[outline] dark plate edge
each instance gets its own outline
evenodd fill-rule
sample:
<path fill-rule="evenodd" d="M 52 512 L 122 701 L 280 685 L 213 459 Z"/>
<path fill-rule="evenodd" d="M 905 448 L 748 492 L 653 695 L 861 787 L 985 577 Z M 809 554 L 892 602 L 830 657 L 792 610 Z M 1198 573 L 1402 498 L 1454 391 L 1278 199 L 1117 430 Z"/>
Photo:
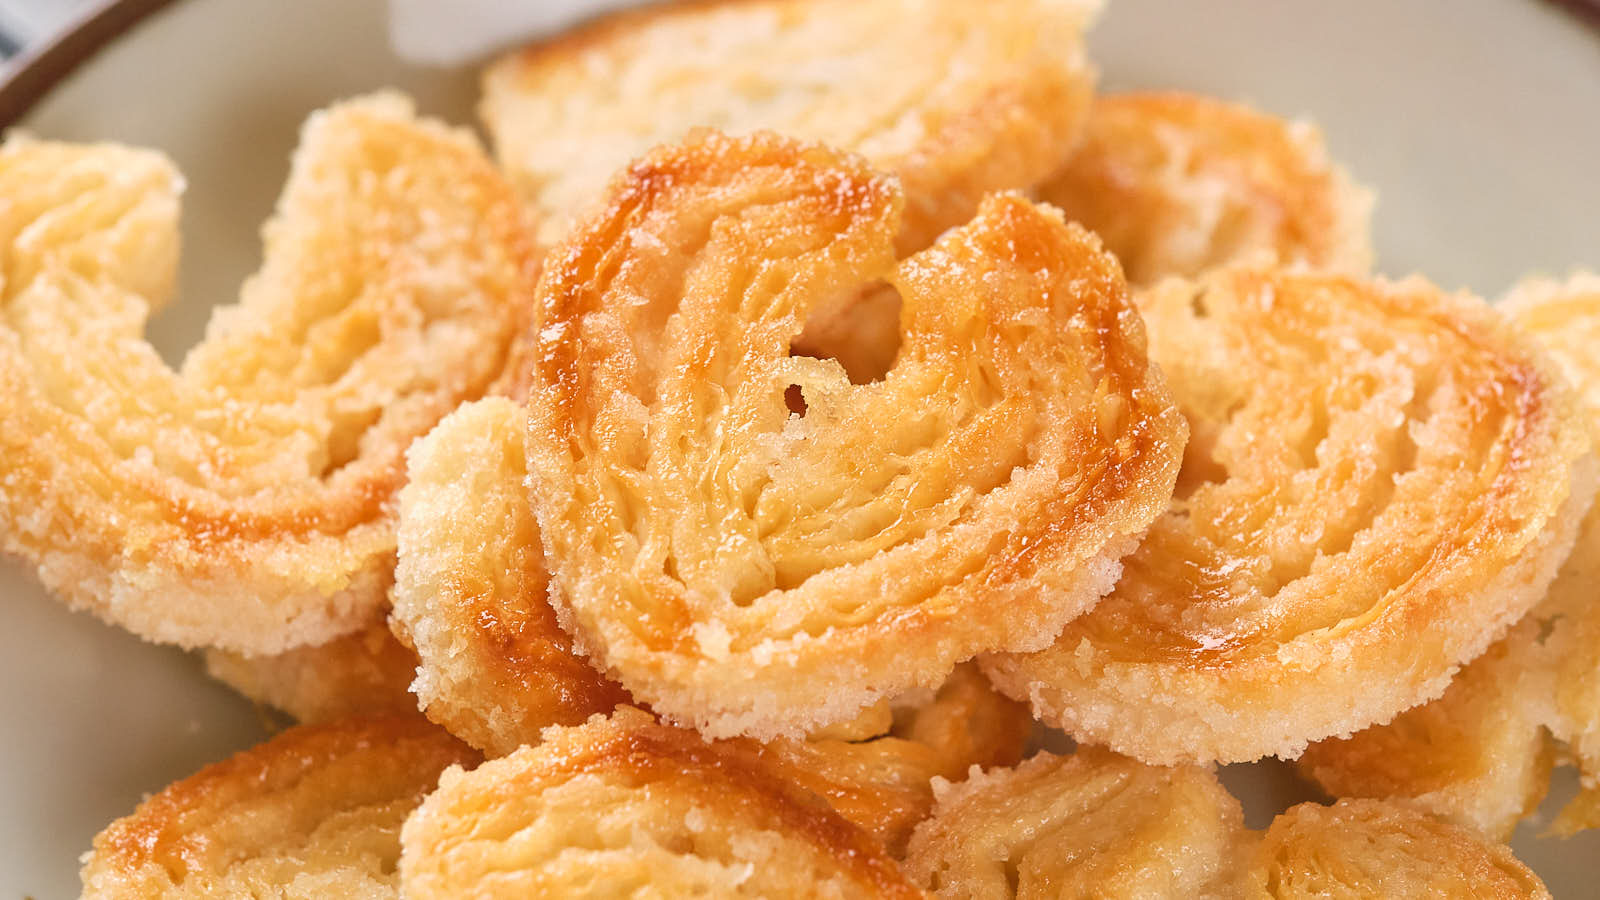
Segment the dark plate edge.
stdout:
<path fill-rule="evenodd" d="M 169 5 L 174 0 L 108 0 L 92 6 L 73 20 L 52 39 L 35 45 L 5 63 L 0 88 L 0 129 L 10 128 L 59 82 L 111 41 L 151 15 Z"/>

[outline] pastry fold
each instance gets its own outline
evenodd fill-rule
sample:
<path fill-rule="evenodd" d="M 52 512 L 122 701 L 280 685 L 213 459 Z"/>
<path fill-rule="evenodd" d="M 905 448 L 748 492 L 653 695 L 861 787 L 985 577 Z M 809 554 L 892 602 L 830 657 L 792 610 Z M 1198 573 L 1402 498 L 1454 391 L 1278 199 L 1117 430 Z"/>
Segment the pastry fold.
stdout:
<path fill-rule="evenodd" d="M 1067 757 L 1042 753 L 1019 766 L 976 775 L 960 786 L 938 785 L 939 801 L 932 818 L 915 829 L 905 867 L 914 880 L 940 897 L 965 900 L 1003 900 L 1073 896 L 1116 898 L 1215 898 L 1219 900 L 1332 897 L 1433 898 L 1549 898 L 1541 881 L 1504 846 L 1415 810 L 1372 800 L 1342 801 L 1330 807 L 1305 802 L 1276 817 L 1264 833 L 1245 829 L 1239 804 L 1209 770 L 1196 766 L 1154 767 L 1098 749 L 1084 748 Z"/>
<path fill-rule="evenodd" d="M 1067 217 L 1096 232 L 1121 262 L 1132 285 L 1146 286 L 1168 276 L 1193 277 L 1220 266 L 1241 261 L 1299 266 L 1362 275 L 1371 267 L 1371 192 L 1355 184 L 1329 157 L 1317 127 L 1306 121 L 1286 121 L 1244 106 L 1196 94 L 1157 92 L 1102 95 L 1094 100 L 1081 143 L 1064 168 L 1037 189 L 1039 199 L 1059 207 Z"/>
<path fill-rule="evenodd" d="M 659 724 L 639 710 L 624 707 L 608 719 L 598 717 L 580 727 L 552 728 L 543 743 L 487 763 L 471 773 L 448 769 L 435 792 L 407 821 L 402 834 L 401 883 L 407 898 L 569 896 L 600 893 L 613 897 L 645 892 L 666 896 L 920 897 L 880 844 L 830 809 L 818 796 L 791 782 L 779 765 L 739 750 L 740 745 L 707 744 L 693 733 Z"/>
<path fill-rule="evenodd" d="M 205 672 L 254 702 L 282 712 L 303 724 L 320 723 L 353 716 L 410 713 L 417 711 L 417 699 L 410 689 L 418 666 L 417 656 L 394 637 L 383 616 L 359 630 L 322 644 L 306 646 L 267 656 L 249 656 L 217 650 L 203 651 Z"/>
<path fill-rule="evenodd" d="M 1013 194 L 989 197 L 971 223 L 948 232 L 929 250 L 897 263 L 893 247 L 902 201 L 897 182 L 844 153 L 769 135 L 735 139 L 708 133 L 682 146 L 658 149 L 617 178 L 604 208 L 551 255 L 540 288 L 539 340 L 528 399 L 530 494 L 551 569 L 551 598 L 561 623 L 588 657 L 657 712 L 715 736 L 798 736 L 913 687 L 939 685 L 956 663 L 986 650 L 1039 648 L 1108 589 L 1137 537 L 1168 503 L 1186 432 L 1158 370 L 1146 360 L 1143 329 L 1115 262 L 1091 235 Z M 887 281 L 903 298 L 901 351 L 885 380 L 856 386 L 832 360 L 790 356 L 789 345 L 814 307 L 876 280 Z"/>
<path fill-rule="evenodd" d="M 1600 506 L 1585 517 L 1578 539 L 1548 592 L 1523 622 L 1481 659 L 1464 669 L 1439 700 L 1403 713 L 1391 723 L 1371 728 L 1346 739 L 1313 744 L 1302 760 L 1300 769 L 1334 795 L 1395 797 L 1495 835 L 1506 836 L 1545 797 L 1558 740 L 1583 774 L 1583 787 L 1551 826 L 1560 835 L 1600 826 L 1600 606 Z M 1515 287 L 1498 308 L 1552 354 L 1577 390 L 1594 434 L 1600 430 L 1600 277 L 1582 272 L 1562 281 L 1534 278 Z"/>
<path fill-rule="evenodd" d="M 151 302 L 170 293 L 178 248 L 179 175 L 157 154 L 106 145 L 79 146 L 12 138 L 0 150 L 0 276 L 0 546 L 32 562 L 46 586 L 69 602 L 152 640 L 264 655 L 330 640 L 369 623 L 382 604 L 394 558 L 394 495 L 404 479 L 404 448 L 460 402 L 480 395 L 501 373 L 509 342 L 530 311 L 534 262 L 520 204 L 468 134 L 414 118 L 407 100 L 385 95 L 340 104 L 309 119 L 276 215 L 265 229 L 265 263 L 232 307 L 221 308 L 178 372 L 168 367 L 141 335 Z"/>
<path fill-rule="evenodd" d="M 1094 81 L 1081 36 L 1100 0 L 880 0 L 714 0 L 694 3 L 662 3 L 608 17 L 507 56 L 486 69 L 480 110 L 501 164 L 541 217 L 541 238 L 549 244 L 566 234 L 575 216 L 598 204 L 612 174 L 657 145 L 679 142 L 701 126 L 739 135 L 766 130 L 859 152 L 877 168 L 899 175 L 909 201 L 898 248 L 904 253 L 925 248 L 941 231 L 967 221 L 989 191 L 1032 187 L 1064 163 L 1083 125 Z"/>
<path fill-rule="evenodd" d="M 1440 695 L 1458 667 L 1479 655 L 1542 596 L 1571 545 L 1596 488 L 1588 424 L 1553 364 L 1479 300 L 1443 294 L 1419 279 L 1395 283 L 1244 267 L 1225 270 L 1196 284 L 1170 280 L 1138 295 L 1151 335 L 1151 356 L 1165 371 L 1193 432 L 1173 504 L 1126 563 L 1117 588 L 1041 653 L 989 657 L 984 666 L 997 686 L 1076 737 L 1154 763 L 1252 760 L 1265 755 L 1298 756 L 1309 741 L 1356 731 Z"/>
<path fill-rule="evenodd" d="M 476 753 L 414 714 L 406 717 L 361 719 L 297 728 L 165 788 L 98 835 L 82 869 L 85 900 L 139 898 L 281 897 L 308 900 L 330 897 L 386 899 L 399 898 L 397 873 L 401 825 L 449 765 L 474 765 Z"/>

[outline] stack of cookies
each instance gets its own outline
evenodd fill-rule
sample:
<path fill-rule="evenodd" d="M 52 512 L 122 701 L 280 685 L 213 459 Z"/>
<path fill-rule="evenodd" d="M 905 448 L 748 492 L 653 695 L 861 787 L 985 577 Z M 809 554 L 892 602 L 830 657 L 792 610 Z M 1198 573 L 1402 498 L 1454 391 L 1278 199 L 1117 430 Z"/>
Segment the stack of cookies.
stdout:
<path fill-rule="evenodd" d="M 1595 437 L 1600 421 L 1600 278 L 1529 279 L 1503 304 L 1370 274 L 1369 195 L 1328 158 L 1314 127 L 1190 93 L 1098 95 L 1082 36 L 1097 11 L 1091 0 L 719 0 L 648 7 L 594 22 L 490 64 L 480 109 L 494 152 L 389 93 L 352 100 L 312 115 L 265 242 L 263 266 L 175 371 L 143 339 L 144 320 L 173 290 L 181 177 L 157 152 L 12 137 L 1 149 L 0 540 L 64 600 L 152 640 L 201 650 L 210 673 L 304 724 L 157 793 L 96 837 L 83 869 L 85 897 L 929 896 L 952 897 L 1549 896 L 1501 841 L 1543 799 L 1555 763 L 1576 763 L 1589 783 L 1555 824 L 1564 833 L 1600 824 L 1600 617 L 1589 608 L 1600 574 Z M 1252 831 L 1214 767 L 1270 756 L 1292 759 L 1337 802 L 1299 805 Z"/>

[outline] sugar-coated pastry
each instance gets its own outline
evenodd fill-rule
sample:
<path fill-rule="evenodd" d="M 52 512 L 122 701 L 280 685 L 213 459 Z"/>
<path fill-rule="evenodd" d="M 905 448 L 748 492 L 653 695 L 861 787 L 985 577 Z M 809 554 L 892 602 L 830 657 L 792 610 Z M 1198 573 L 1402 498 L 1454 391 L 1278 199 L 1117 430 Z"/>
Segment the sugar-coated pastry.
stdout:
<path fill-rule="evenodd" d="M 1147 285 L 1167 276 L 1192 277 L 1219 265 L 1253 258 L 1362 275 L 1371 266 L 1370 221 L 1372 197 L 1331 161 L 1314 124 L 1281 120 L 1245 106 L 1194 94 L 1163 92 L 1099 96 L 1093 103 L 1082 141 L 1066 166 L 1037 190 L 1040 199 L 1060 207 L 1068 217 L 1097 232 L 1123 265 L 1131 284 Z"/>
<path fill-rule="evenodd" d="M 1482 659 L 1466 668 L 1440 700 L 1401 714 L 1394 722 L 1309 748 L 1301 769 L 1335 795 L 1400 797 L 1440 815 L 1503 836 L 1544 797 L 1551 768 L 1551 735 L 1563 742 L 1584 775 L 1584 786 L 1551 826 L 1561 834 L 1600 826 L 1600 671 L 1600 507 L 1590 510 L 1575 544 L 1547 595 L 1520 625 Z M 1596 435 L 1600 430 L 1600 276 L 1581 272 L 1563 281 L 1532 278 L 1514 288 L 1500 306 L 1517 325 L 1550 351 L 1579 394 Z"/>
<path fill-rule="evenodd" d="M 1541 880 L 1504 845 L 1487 840 L 1473 831 L 1402 806 L 1369 800 L 1342 800 L 1331 806 L 1303 803 L 1276 817 L 1255 849 L 1242 897 L 1281 900 L 1309 900 L 1327 898 L 1369 898 L 1391 900 L 1447 898 L 1451 900 L 1547 900 L 1551 895 Z"/>
<path fill-rule="evenodd" d="M 1017 767 L 976 774 L 961 785 L 937 785 L 939 800 L 932 818 L 915 828 L 905 867 L 917 884 L 950 900 L 1025 900 L 1062 897 L 1249 900 L 1273 898 L 1549 897 L 1543 883 L 1503 845 L 1410 808 L 1373 800 L 1342 801 L 1331 807 L 1306 802 L 1277 817 L 1263 834 L 1245 829 L 1240 807 L 1211 771 L 1197 766 L 1154 767 L 1096 748 L 1083 748 L 1068 757 L 1041 753 Z"/>
<path fill-rule="evenodd" d="M 1400 799 L 1450 821 L 1465 825 L 1502 840 L 1508 840 L 1518 822 L 1535 810 L 1546 795 L 1553 763 L 1553 749 L 1542 725 L 1544 704 L 1536 695 L 1538 676 L 1526 662 L 1538 643 L 1539 623 L 1530 615 L 1487 652 L 1462 670 L 1439 699 L 1407 710 L 1387 724 L 1367 728 L 1346 739 L 1334 738 L 1312 744 L 1298 762 L 1299 770 L 1332 796 Z"/>
<path fill-rule="evenodd" d="M 439 787 L 407 821 L 402 833 L 401 882 L 405 897 L 415 900 L 434 898 L 696 896 L 735 897 L 921 897 L 879 842 L 835 813 L 820 797 L 786 779 L 778 766 L 726 744 L 708 744 L 692 732 L 656 723 L 649 715 L 624 706 L 609 719 L 598 717 L 579 727 L 553 727 L 544 741 L 470 771 L 446 770 Z"/>
<path fill-rule="evenodd" d="M 1193 766 L 1157 768 L 1092 747 L 1065 757 L 1041 752 L 1014 769 L 997 769 L 975 775 L 958 785 L 939 784 L 935 815 L 915 829 L 905 867 L 917 883 L 942 898 L 969 900 L 1073 897 L 1126 898 L 1232 898 L 1251 835 L 1245 830 L 1240 805 L 1207 769 Z"/>
<path fill-rule="evenodd" d="M 400 494 L 399 557 L 393 594 L 393 620 L 421 659 L 414 691 L 428 717 L 493 757 L 534 741 L 548 725 L 580 723 L 629 699 L 625 691 L 574 653 L 548 602 L 548 578 L 538 528 L 528 504 L 524 447 L 527 414 L 507 399 L 495 397 L 464 405 L 413 446 L 409 454 L 408 482 Z"/>
<path fill-rule="evenodd" d="M 217 650 L 204 651 L 205 671 L 253 701 L 281 711 L 302 723 L 316 723 L 360 715 L 415 713 L 419 702 L 410 689 L 418 664 L 416 655 L 396 639 L 382 618 L 360 630 L 323 644 L 301 647 L 274 655 L 253 657 Z"/>
<path fill-rule="evenodd" d="M 550 255 L 540 289 L 540 339 L 528 402 L 530 495 L 551 567 L 551 602 L 581 651 L 657 712 L 709 735 L 799 736 L 915 687 L 935 687 L 961 661 L 986 650 L 1040 648 L 1115 582 L 1119 559 L 1168 503 L 1186 432 L 1159 373 L 1145 358 L 1143 328 L 1114 261 L 1090 234 L 1013 194 L 990 197 L 972 222 L 947 233 L 929 250 L 897 263 L 893 244 L 902 202 L 897 182 L 847 154 L 770 135 L 734 139 L 708 132 L 682 146 L 659 148 L 618 177 L 606 206 Z M 901 350 L 885 380 L 856 386 L 833 360 L 790 356 L 790 342 L 817 303 L 876 281 L 890 282 L 904 298 Z M 803 416 L 787 406 L 791 390 L 801 394 Z"/>
<path fill-rule="evenodd" d="M 141 336 L 150 303 L 170 292 L 177 254 L 179 175 L 155 153 L 102 145 L 67 145 L 12 137 L 0 153 L 0 475 L 0 547 L 33 563 L 46 586 L 68 601 L 153 640 L 263 655 L 330 640 L 369 623 L 382 603 L 394 557 L 394 495 L 404 478 L 404 448 L 450 409 L 484 391 L 501 373 L 511 336 L 530 306 L 534 260 L 521 206 L 468 133 L 413 118 L 408 100 L 384 95 L 340 104 L 309 119 L 276 215 L 265 229 L 265 262 L 234 306 L 218 310 L 204 339 L 175 373 Z"/>
<path fill-rule="evenodd" d="M 397 900 L 401 825 L 447 767 L 475 764 L 476 753 L 413 713 L 404 717 L 349 720 L 297 728 L 164 788 L 97 836 L 82 871 L 85 900 L 263 897 L 309 900 L 334 897 Z"/>
<path fill-rule="evenodd" d="M 1296 757 L 1309 741 L 1349 734 L 1441 694 L 1458 667 L 1479 655 L 1546 592 L 1595 493 L 1595 469 L 1586 420 L 1554 365 L 1480 300 L 1444 294 L 1417 278 L 1396 283 L 1268 269 L 1230 268 L 1195 284 L 1171 279 L 1140 294 L 1153 359 L 1163 367 L 1193 433 L 1172 506 L 1128 559 L 1118 587 L 1041 653 L 992 657 L 984 663 L 995 685 L 1076 737 L 1154 763 Z"/>
<path fill-rule="evenodd" d="M 1083 49 L 1082 32 L 1101 0 L 880 0 L 703 0 L 692 3 L 661 3 L 606 18 L 508 55 L 486 69 L 481 110 L 500 162 L 541 216 L 541 238 L 552 243 L 572 227 L 574 216 L 598 203 L 612 174 L 656 145 L 679 142 L 700 126 L 739 135 L 766 129 L 859 152 L 880 168 L 900 176 L 908 198 L 901 252 L 923 249 L 944 229 L 967 222 L 990 191 L 1031 187 L 1064 163 L 1084 123 L 1094 79 Z"/>

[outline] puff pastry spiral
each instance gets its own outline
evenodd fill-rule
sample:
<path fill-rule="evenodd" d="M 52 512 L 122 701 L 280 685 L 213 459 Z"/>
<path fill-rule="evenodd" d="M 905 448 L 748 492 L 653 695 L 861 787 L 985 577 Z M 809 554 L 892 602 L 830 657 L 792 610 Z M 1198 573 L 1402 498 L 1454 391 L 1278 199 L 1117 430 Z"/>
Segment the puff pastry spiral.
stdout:
<path fill-rule="evenodd" d="M 1121 583 L 1092 613 L 1070 624 L 1051 648 L 1031 655 L 994 656 L 985 666 L 1002 691 L 1031 701 L 1038 715 L 1079 737 L 1154 763 L 1296 757 L 1309 741 L 1360 729 L 1441 694 L 1456 668 L 1480 654 L 1544 594 L 1594 493 L 1594 468 L 1586 423 L 1554 366 L 1479 301 L 1445 295 L 1419 280 L 1370 283 L 1334 276 L 1235 267 L 1197 284 L 1169 280 L 1139 296 L 1151 333 L 1151 357 L 1164 366 L 1193 433 L 1173 505 L 1127 561 Z"/>
<path fill-rule="evenodd" d="M 540 289 L 540 341 L 529 404 L 528 460 L 533 504 L 552 569 L 552 602 L 582 651 L 656 711 L 714 736 L 798 736 L 908 688 L 938 685 L 956 663 L 986 649 L 1038 647 L 1095 601 L 1117 577 L 1117 560 L 1167 503 L 1186 431 L 1155 368 L 1145 359 L 1142 327 L 1116 266 L 1092 236 L 1014 195 L 992 196 L 974 219 L 919 255 L 894 262 L 901 196 L 893 180 L 836 151 L 766 135 L 739 139 L 711 135 L 650 154 L 615 181 L 607 207 L 551 256 Z M 853 386 L 835 361 L 790 356 L 788 344 L 818 301 L 884 278 L 904 296 L 902 352 L 883 382 Z M 804 397 L 803 417 L 785 406 L 791 385 Z"/>

